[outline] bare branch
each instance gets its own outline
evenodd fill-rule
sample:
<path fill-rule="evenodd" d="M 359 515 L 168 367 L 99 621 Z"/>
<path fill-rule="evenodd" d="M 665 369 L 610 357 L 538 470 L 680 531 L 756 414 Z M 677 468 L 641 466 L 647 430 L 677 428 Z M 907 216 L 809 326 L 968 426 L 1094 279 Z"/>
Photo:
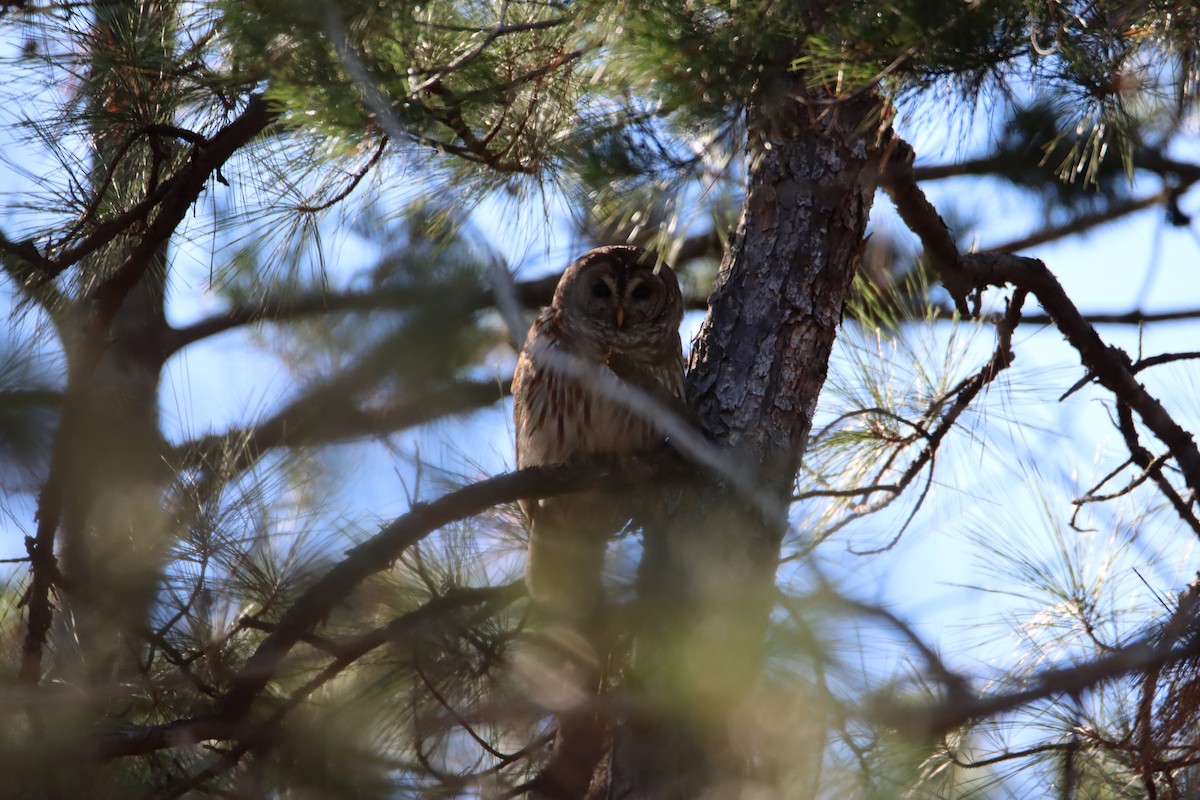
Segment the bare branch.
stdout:
<path fill-rule="evenodd" d="M 1159 312 L 1148 312 L 1137 310 L 1119 313 L 1081 312 L 1084 319 L 1092 325 L 1108 324 L 1137 326 L 1162 322 L 1196 320 L 1200 319 L 1200 307 Z M 1027 325 L 1053 325 L 1053 320 L 1048 313 L 1025 313 L 1021 320 Z M 948 307 L 933 308 L 932 317 L 942 321 L 953 321 L 959 318 L 958 311 Z"/>
<path fill-rule="evenodd" d="M 858 496 L 884 492 L 887 496 L 874 502 L 865 502 L 828 527 L 814 535 L 809 545 L 790 558 L 802 557 L 814 547 L 856 519 L 875 513 L 891 505 L 926 467 L 932 472 L 934 460 L 941 443 L 962 414 L 983 389 L 1011 364 L 1015 356 L 1011 348 L 1012 334 L 1020 320 L 1026 292 L 1017 289 L 1009 301 L 1006 313 L 998 324 L 998 343 L 993 355 L 978 373 L 962 381 L 950 391 L 932 403 L 926 415 L 931 416 L 952 397 L 953 401 L 932 430 L 910 423 L 927 442 L 894 483 L 884 484 L 878 481 L 887 473 L 896 454 L 876 471 L 876 480 L 871 485 L 844 490 L 814 490 L 797 494 L 792 498 L 797 500 L 825 496 Z M 891 540 L 881 548 L 855 552 L 863 556 L 891 548 L 898 542 L 922 504 L 932 484 L 928 481 L 910 515 Z M 901 445 L 908 445 L 915 435 Z M 821 431 L 826 434 L 832 424 Z M 886 411 L 885 416 L 898 417 Z M 873 413 L 874 408 L 861 413 Z"/>
<path fill-rule="evenodd" d="M 1130 359 L 1123 351 L 1106 346 L 1043 263 L 1035 259 L 1000 253 L 975 253 L 960 257 L 943 220 L 915 184 L 911 167 L 911 148 L 901 142 L 899 163 L 892 164 L 886 176 L 888 189 L 903 219 L 922 240 L 941 280 L 954 298 L 960 313 L 965 310 L 967 297 L 988 287 L 1012 285 L 1034 294 L 1055 324 L 1079 354 L 1084 366 L 1123 403 L 1136 411 L 1146 425 L 1170 450 L 1194 496 L 1200 496 L 1200 453 L 1191 434 L 1178 425 L 1161 404 L 1136 379 Z"/>
<path fill-rule="evenodd" d="M 1167 622 L 1152 634 L 1124 647 L 1068 667 L 1047 669 L 1029 677 L 1027 689 L 989 695 L 962 695 L 934 705 L 920 707 L 880 699 L 868 715 L 918 740 L 943 735 L 972 721 L 992 717 L 1041 700 L 1061 695 L 1078 695 L 1103 683 L 1159 669 L 1200 656 L 1200 638 L 1181 635 L 1195 624 L 1196 589 L 1193 585 L 1183 594 L 1178 607 Z"/>
<path fill-rule="evenodd" d="M 988 156 L 956 163 L 916 166 L 913 171 L 916 181 L 932 181 L 956 177 L 992 175 L 1004 177 L 1012 174 L 1014 164 L 1028 159 L 1010 149 L 1001 149 Z M 1133 166 L 1137 169 L 1143 169 L 1165 178 L 1170 177 L 1185 185 L 1190 185 L 1200 180 L 1200 166 L 1167 157 L 1159 150 L 1141 149 L 1133 153 Z"/>
<path fill-rule="evenodd" d="M 1124 438 L 1133 462 L 1147 472 L 1154 481 L 1163 495 L 1176 511 L 1183 522 L 1189 526 L 1200 537 L 1200 520 L 1192 510 L 1192 504 L 1182 498 L 1162 471 L 1159 458 L 1155 458 L 1140 442 L 1131 411 L 1125 404 L 1118 404 L 1117 411 L 1118 427 Z"/>
<path fill-rule="evenodd" d="M 1158 400 L 1137 381 L 1129 357 L 1121 350 L 1105 345 L 1094 329 L 1083 317 L 1057 280 L 1041 261 L 1012 255 L 992 254 L 971 254 L 963 260 L 964 275 L 977 287 L 1012 285 L 1022 287 L 1035 295 L 1056 325 L 1079 354 L 1082 362 L 1119 401 L 1136 411 L 1148 428 L 1169 448 L 1187 483 L 1196 495 L 1200 495 L 1200 453 L 1191 434 L 1178 425 Z"/>
<path fill-rule="evenodd" d="M 1200 359 L 1200 351 L 1187 351 L 1189 352 L 1167 353 L 1141 359 L 1134 363 L 1131 368 L 1134 373 L 1139 372 L 1143 369 L 1168 363 L 1171 363 L 1182 360 L 1189 360 Z"/>
<path fill-rule="evenodd" d="M 1146 197 L 1115 204 L 1100 212 L 1079 217 L 1062 225 L 1047 227 L 1027 236 L 985 248 L 982 252 L 1015 252 L 1050 242 L 1095 228 L 1145 209 L 1166 203 L 1171 193 L 1165 189 Z"/>
<path fill-rule="evenodd" d="M 305 204 L 297 206 L 297 210 L 304 213 L 313 213 L 325 210 L 340 202 L 350 195 L 370 171 L 380 161 L 389 141 L 388 136 L 382 136 L 374 152 L 363 167 L 352 174 L 348 185 L 324 202 L 315 205 Z"/>

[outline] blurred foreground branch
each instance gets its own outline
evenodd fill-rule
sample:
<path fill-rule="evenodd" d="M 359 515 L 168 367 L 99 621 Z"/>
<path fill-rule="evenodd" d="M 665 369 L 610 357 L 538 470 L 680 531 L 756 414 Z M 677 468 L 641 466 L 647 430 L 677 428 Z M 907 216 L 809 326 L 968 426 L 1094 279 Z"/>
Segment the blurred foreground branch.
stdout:
<path fill-rule="evenodd" d="M 408 549 L 439 528 L 480 513 L 496 505 L 527 497 L 547 497 L 585 489 L 612 489 L 648 481 L 663 482 L 683 478 L 692 470 L 670 451 L 627 459 L 531 468 L 490 478 L 464 487 L 431 502 L 415 505 L 411 511 L 385 526 L 379 533 L 347 552 L 346 557 L 300 595 L 279 618 L 274 627 L 230 681 L 229 688 L 204 715 L 154 726 L 129 726 L 104 734 L 97 745 L 101 757 L 113 758 L 191 744 L 204 739 L 226 739 L 240 735 L 240 725 L 266 686 L 277 677 L 286 657 L 369 576 L 386 569 Z M 357 657 L 394 635 L 385 631 L 376 631 L 341 643 L 338 660 Z"/>

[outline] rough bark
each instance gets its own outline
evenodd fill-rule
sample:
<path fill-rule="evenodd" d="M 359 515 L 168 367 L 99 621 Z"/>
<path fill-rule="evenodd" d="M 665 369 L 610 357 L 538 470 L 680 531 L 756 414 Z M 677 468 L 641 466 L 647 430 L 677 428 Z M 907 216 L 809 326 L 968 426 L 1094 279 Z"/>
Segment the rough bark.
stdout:
<path fill-rule="evenodd" d="M 636 679 L 645 696 L 639 712 L 618 722 L 609 755 L 597 771 L 589 797 L 659 799 L 741 794 L 732 787 L 745 779 L 744 759 L 729 735 L 729 716 L 753 686 L 761 668 L 766 624 L 774 596 L 774 579 L 785 522 L 782 512 L 790 495 L 861 248 L 883 153 L 869 124 L 876 106 L 871 98 L 834 106 L 805 105 L 786 94 L 780 104 L 760 104 L 748 111 L 750 172 L 744 207 L 732 245 L 720 269 L 706 319 L 695 344 L 689 376 L 689 399 L 706 434 L 756 477 L 766 499 L 736 494 L 719 485 L 693 486 L 668 499 L 662 522 L 648 526 L 638 594 L 647 611 L 638 637 Z"/>

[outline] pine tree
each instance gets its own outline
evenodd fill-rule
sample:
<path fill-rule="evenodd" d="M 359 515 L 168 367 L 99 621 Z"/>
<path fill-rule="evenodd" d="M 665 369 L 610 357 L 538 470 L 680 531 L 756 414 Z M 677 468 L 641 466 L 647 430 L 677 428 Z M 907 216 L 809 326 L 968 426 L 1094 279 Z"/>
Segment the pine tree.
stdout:
<path fill-rule="evenodd" d="M 983 796 L 1014 786 L 1050 796 L 1187 797 L 1194 778 L 1195 584 L 1157 610 L 1128 604 L 1105 568 L 1089 574 L 1084 525 L 1106 530 L 1114 564 L 1136 543 L 1146 565 L 1171 571 L 1196 520 L 1200 465 L 1191 416 L 1149 372 L 1196 353 L 1131 354 L 1110 345 L 1062 287 L 1054 265 L 1015 253 L 1151 207 L 1180 228 L 1199 168 L 1173 154 L 1195 121 L 1199 14 L 1183 2 L 604 3 L 120 2 L 24 2 L 0 6 L 9 47 L 11 171 L 34 179 L 3 198 L 0 245 L 14 321 L 0 389 L 9 520 L 27 547 L 6 592 L 3 762 L 12 796 L 489 796 L 691 798 L 706 796 Z M 574 464 L 481 478 L 417 457 L 407 509 L 378 526 L 347 514 L 346 443 L 377 458 L 408 432 L 468 411 L 497 420 L 506 381 L 489 378 L 557 277 L 517 281 L 479 230 L 499 200 L 527 210 L 565 202 L 576 242 L 649 244 L 680 270 L 693 308 L 706 310 L 688 365 L 689 424 L 664 449 L 621 463 Z M 1005 399 L 1033 323 L 1058 331 L 1084 369 L 1054 383 L 1068 402 L 1103 401 L 1121 443 L 1065 501 L 1031 475 L 1018 486 L 1044 492 L 1045 521 L 1021 517 L 1010 529 L 1042 531 L 1035 547 L 993 537 L 1005 520 L 988 520 L 975 547 L 1028 587 L 1027 655 L 970 676 L 902 617 L 825 577 L 821 547 L 876 520 L 884 552 L 928 520 L 931 488 L 962 464 L 1025 453 L 988 428 Z M 638 529 L 616 543 L 601 688 L 570 710 L 543 705 L 515 668 L 529 634 L 519 568 L 522 534 L 515 499 L 599 486 L 628 501 Z M 276 406 L 210 432 L 164 419 L 161 398 L 183 385 L 171 366 L 223 335 L 242 334 L 290 368 L 292 386 Z M 1051 221 L 1027 240 L 971 253 L 969 228 L 921 186 L 972 174 L 1023 189 Z M 991 152 L 936 165 L 897 133 L 930 98 L 953 98 L 960 120 L 973 102 L 996 117 Z M 881 189 L 915 240 L 867 231 Z M 219 301 L 209 316 L 173 323 L 170 297 L 211 292 Z M 359 238 L 380 257 L 348 275 L 329 241 Z M 879 674 L 895 652 L 915 665 L 905 674 Z M 1133 174 L 1159 180 L 1159 192 L 1138 196 Z M 1107 322 L 1156 324 L 1139 310 Z M 196 260 L 212 265 L 196 287 Z"/>

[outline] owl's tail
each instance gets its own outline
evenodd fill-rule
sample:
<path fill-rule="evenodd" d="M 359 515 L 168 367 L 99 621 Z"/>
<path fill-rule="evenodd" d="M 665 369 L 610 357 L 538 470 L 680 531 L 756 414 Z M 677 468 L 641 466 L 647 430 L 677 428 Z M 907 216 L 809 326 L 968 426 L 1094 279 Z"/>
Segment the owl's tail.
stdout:
<path fill-rule="evenodd" d="M 526 584 L 539 614 L 548 619 L 576 625 L 584 623 L 598 612 L 603 596 L 603 572 L 608 539 L 620 530 L 623 520 L 615 519 L 612 507 L 614 498 L 585 493 L 546 500 L 536 511 L 530 527 L 526 572 Z"/>
<path fill-rule="evenodd" d="M 518 674 L 533 700 L 557 712 L 558 724 L 551 754 L 531 785 L 530 800 L 553 800 L 585 796 L 603 752 L 606 723 L 594 704 L 597 693 L 601 691 L 607 649 L 602 631 L 603 577 L 607 540 L 624 526 L 624 517 L 615 508 L 620 499 L 598 493 L 579 493 L 546 500 L 534 510 L 530 531 L 525 581 L 534 604 L 531 616 L 533 634 L 517 657 Z"/>

